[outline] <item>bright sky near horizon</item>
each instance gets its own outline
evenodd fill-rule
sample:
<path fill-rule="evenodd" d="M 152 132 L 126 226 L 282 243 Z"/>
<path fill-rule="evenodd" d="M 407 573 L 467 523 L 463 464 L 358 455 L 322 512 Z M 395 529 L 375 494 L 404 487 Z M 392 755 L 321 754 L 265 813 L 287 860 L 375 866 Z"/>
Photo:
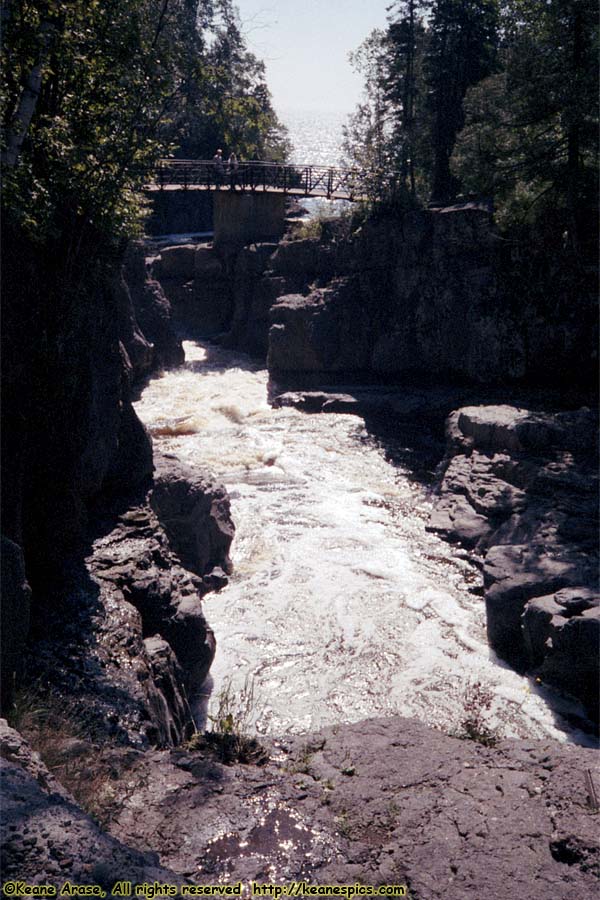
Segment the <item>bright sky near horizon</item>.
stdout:
<path fill-rule="evenodd" d="M 243 30 L 249 49 L 266 63 L 267 79 L 277 111 L 292 110 L 352 112 L 360 97 L 363 79 L 352 70 L 347 54 L 356 48 L 375 27 L 384 27 L 386 23 L 386 8 L 392 0 L 236 0 L 243 24 Z"/>

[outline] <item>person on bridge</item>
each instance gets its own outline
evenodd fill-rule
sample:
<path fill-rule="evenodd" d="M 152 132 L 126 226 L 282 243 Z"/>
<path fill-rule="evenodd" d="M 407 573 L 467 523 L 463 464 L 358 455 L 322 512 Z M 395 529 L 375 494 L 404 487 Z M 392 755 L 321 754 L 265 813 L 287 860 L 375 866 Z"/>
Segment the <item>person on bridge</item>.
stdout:
<path fill-rule="evenodd" d="M 230 179 L 230 185 L 232 190 L 234 190 L 237 182 L 238 162 L 235 152 L 231 152 L 228 162 Z"/>
<path fill-rule="evenodd" d="M 221 149 L 217 149 L 217 150 L 213 158 L 213 162 L 215 169 L 215 184 L 221 184 L 223 180 L 224 172 L 224 163 Z"/>

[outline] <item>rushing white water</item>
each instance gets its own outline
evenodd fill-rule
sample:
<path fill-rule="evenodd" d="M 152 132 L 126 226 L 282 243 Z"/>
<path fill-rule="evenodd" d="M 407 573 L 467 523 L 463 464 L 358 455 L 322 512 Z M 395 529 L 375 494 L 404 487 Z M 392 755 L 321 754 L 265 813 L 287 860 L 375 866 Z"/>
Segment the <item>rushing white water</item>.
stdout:
<path fill-rule="evenodd" d="M 445 729 L 459 728 L 465 717 L 465 690 L 476 681 L 494 694 L 489 722 L 507 736 L 566 736 L 537 686 L 496 661 L 486 644 L 483 600 L 468 589 L 478 583 L 479 575 L 456 551 L 425 530 L 429 506 L 425 488 L 411 481 L 405 472 L 387 462 L 381 448 L 368 436 L 362 419 L 346 415 L 307 415 L 292 409 L 271 410 L 266 399 L 267 374 L 245 356 L 186 341 L 186 365 L 151 381 L 136 408 L 162 448 L 193 466 L 209 468 L 229 488 L 237 531 L 232 549 L 235 571 L 227 588 L 205 599 L 205 612 L 217 636 L 213 701 L 228 683 L 234 693 L 253 683 L 255 727 L 262 732 L 304 731 L 326 724 L 397 714 L 413 716 Z"/>

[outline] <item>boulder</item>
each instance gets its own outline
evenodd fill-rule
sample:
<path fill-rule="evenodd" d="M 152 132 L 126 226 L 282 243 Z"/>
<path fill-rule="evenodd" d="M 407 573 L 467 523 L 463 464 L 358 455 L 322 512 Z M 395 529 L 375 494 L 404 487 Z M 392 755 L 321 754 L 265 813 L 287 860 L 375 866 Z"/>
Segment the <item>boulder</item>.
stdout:
<path fill-rule="evenodd" d="M 493 530 L 485 516 L 476 512 L 471 505 L 466 497 L 455 495 L 451 497 L 446 496 L 439 499 L 430 515 L 427 530 L 440 534 L 451 543 L 457 543 L 467 548 L 479 547 L 487 541 Z"/>
<path fill-rule="evenodd" d="M 488 638 L 492 647 L 500 656 L 520 668 L 528 662 L 521 620 L 527 602 L 532 598 L 546 596 L 565 587 L 594 582 L 594 563 L 569 548 L 535 546 L 536 545 L 492 546 L 485 557 L 484 575 Z"/>
<path fill-rule="evenodd" d="M 194 256 L 193 273 L 193 277 L 198 280 L 207 281 L 220 277 L 223 273 L 223 266 L 221 260 L 218 256 L 213 248 L 208 246 L 200 246 L 196 248 Z M 183 280 L 188 280 L 185 276 Z"/>
<path fill-rule="evenodd" d="M 361 306 L 353 280 L 338 279 L 325 289 L 317 289 L 306 297 L 298 294 L 282 297 L 272 309 L 268 359 L 269 370 L 275 373 L 287 371 L 339 372 L 360 371 L 368 367 L 370 344 L 370 320 L 366 310 Z"/>
<path fill-rule="evenodd" d="M 575 450 L 587 449 L 592 452 L 597 443 L 596 416 L 590 409 L 584 408 L 570 412 L 545 413 L 504 405 L 462 407 L 448 418 L 447 435 L 450 443 L 465 450 L 475 448 L 488 452 L 510 452 L 527 451 L 531 453 L 546 453 L 550 450 L 568 448 Z"/>
<path fill-rule="evenodd" d="M 154 486 L 151 497 L 151 504 L 166 532 L 172 547 L 185 567 L 200 576 L 208 575 L 216 566 L 230 573 L 232 568 L 229 553 L 235 529 L 231 519 L 229 500 L 225 489 L 216 483 L 208 476 L 186 467 L 173 456 L 156 455 Z"/>
<path fill-rule="evenodd" d="M 541 679 L 581 698 L 591 719 L 598 722 L 598 688 L 600 677 L 600 593 L 585 587 L 563 588 L 550 596 L 536 598 L 527 603 L 522 618 L 523 630 L 529 666 L 537 671 Z"/>
<path fill-rule="evenodd" d="M 197 244 L 181 244 L 162 248 L 159 256 L 154 264 L 153 271 L 161 282 L 165 280 L 186 281 L 194 279 L 196 269 L 196 262 Z"/>
<path fill-rule="evenodd" d="M 317 239 L 304 239 L 306 240 L 282 241 L 273 255 L 270 262 L 271 267 L 275 275 L 279 276 L 296 278 L 300 276 L 303 280 L 311 280 L 317 277 L 330 277 L 334 274 L 330 250 Z"/>
<path fill-rule="evenodd" d="M 349 413 L 360 414 L 361 404 L 353 395 L 331 393 L 319 391 L 305 391 L 303 392 L 286 392 L 276 396 L 270 403 L 273 408 L 293 407 L 302 411 L 310 413 L 324 412 L 335 413 Z"/>

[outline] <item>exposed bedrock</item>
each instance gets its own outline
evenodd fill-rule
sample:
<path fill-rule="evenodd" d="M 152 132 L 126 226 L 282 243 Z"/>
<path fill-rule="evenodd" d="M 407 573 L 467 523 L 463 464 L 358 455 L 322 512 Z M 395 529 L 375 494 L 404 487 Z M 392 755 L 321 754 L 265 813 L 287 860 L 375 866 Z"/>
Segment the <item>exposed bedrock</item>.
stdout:
<path fill-rule="evenodd" d="M 306 297 L 299 294 L 289 295 L 278 300 L 271 310 L 271 327 L 269 333 L 269 345 L 268 364 L 270 371 L 275 374 L 281 371 L 356 372 L 366 371 L 369 367 L 370 333 L 370 317 L 367 309 L 361 304 L 356 279 L 337 279 L 324 288 L 315 290 Z"/>
<path fill-rule="evenodd" d="M 593 382 L 595 317 L 595 303 L 590 285 L 584 286 L 573 272 L 570 281 L 568 260 L 538 260 L 532 250 L 502 240 L 493 227 L 488 213 L 480 208 L 414 211 L 401 220 L 366 224 L 351 240 L 335 241 L 321 248 L 283 244 L 272 266 L 281 275 L 297 277 L 302 267 L 307 277 L 304 285 L 305 304 L 295 303 L 295 318 L 291 312 L 283 324 L 276 317 L 270 337 L 269 367 L 276 371 L 291 371 L 303 364 L 309 370 L 336 371 L 335 339 L 328 354 L 323 352 L 323 305 L 336 306 L 336 290 L 324 295 L 321 289 L 334 276 L 353 274 L 352 298 L 345 303 L 345 331 L 357 335 L 368 356 L 356 358 L 360 368 L 388 378 L 413 375 L 440 380 L 451 378 L 483 383 L 529 379 Z M 298 334 L 308 346 L 301 358 L 288 353 Z M 529 285 L 527 295 L 523 295 L 523 282 Z"/>
<path fill-rule="evenodd" d="M 0 742 L 3 812 L 0 828 L 2 844 L 2 881 L 17 880 L 31 884 L 64 883 L 67 879 L 77 884 L 97 884 L 108 893 L 119 878 L 135 882 L 172 881 L 176 874 L 160 866 L 158 852 L 143 852 L 132 848 L 104 832 L 93 818 L 78 807 L 73 798 L 50 772 L 17 731 L 9 728 L 4 720 L 0 720 Z M 88 772 L 90 781 L 97 777 L 97 770 Z M 101 785 L 97 779 L 95 786 L 99 791 Z"/>
<path fill-rule="evenodd" d="M 158 279 L 173 309 L 176 322 L 187 329 L 205 336 L 213 336 L 226 330 L 231 319 L 233 307 L 231 280 L 227 258 L 220 257 L 212 247 L 193 244 L 183 244 L 162 249 L 152 268 L 153 275 Z"/>
<path fill-rule="evenodd" d="M 231 519 L 229 499 L 226 490 L 206 473 L 192 470 L 169 455 L 156 454 L 154 484 L 150 502 L 168 536 L 170 543 L 185 567 L 210 581 L 214 568 L 230 575 L 232 566 L 228 553 L 234 536 L 234 527 Z"/>
<path fill-rule="evenodd" d="M 65 276 L 60 258 L 41 257 L 22 240 L 17 251 L 5 252 L 3 261 L 5 288 L 8 294 L 3 332 L 4 446 L 2 505 L 3 531 L 10 543 L 3 559 L 6 581 L 2 607 L 2 633 L 11 637 L 11 647 L 2 658 L 3 709 L 9 710 L 27 632 L 24 596 L 31 586 L 31 619 L 43 617 L 51 595 L 55 596 L 74 560 L 83 556 L 93 509 L 104 499 L 130 495 L 149 486 L 153 468 L 151 439 L 136 415 L 131 400 L 132 385 L 163 366 L 183 361 L 181 344 L 173 331 L 169 304 L 159 284 L 148 277 L 143 244 L 129 246 L 122 261 L 106 260 L 78 273 L 74 284 Z M 23 579 L 16 578 L 14 561 L 21 552 Z"/>
<path fill-rule="evenodd" d="M 136 375 L 150 370 L 153 350 L 137 325 L 131 297 L 121 269 L 98 263 L 71 276 L 76 282 L 66 280 L 59 251 L 44 257 L 22 239 L 17 247 L 10 247 L 11 235 L 3 235 L 8 245 L 3 254 L 4 291 L 3 364 L 3 414 L 2 521 L 3 533 L 22 550 L 26 577 L 32 588 L 32 610 L 41 603 L 48 584 L 59 578 L 65 561 L 84 542 L 91 504 L 105 492 L 130 490 L 150 479 L 152 466 L 150 438 L 134 413 L 130 397 L 131 382 Z M 9 590 L 2 605 L 2 631 L 11 634 L 14 599 Z M 3 657 L 3 685 L 13 684 L 14 675 L 10 653 Z M 19 641 L 17 654 L 24 649 Z"/>
<path fill-rule="evenodd" d="M 429 528 L 471 549 L 483 562 L 489 643 L 499 655 L 517 667 L 535 672 L 541 679 L 583 700 L 590 717 L 597 719 L 600 652 L 600 594 L 598 590 L 598 475 L 596 466 L 597 416 L 589 410 L 548 414 L 503 405 L 459 408 L 447 421 L 448 450 Z"/>
<path fill-rule="evenodd" d="M 109 779 L 116 796 L 103 810 L 109 833 L 104 835 L 70 800 L 14 733 L 4 729 L 6 799 L 2 825 L 6 839 L 2 874 L 33 881 L 71 878 L 92 864 L 83 882 L 100 882 L 104 869 L 95 863 L 114 862 L 116 877 L 134 881 L 156 877 L 179 884 L 187 880 L 202 884 L 266 881 L 326 884 L 404 885 L 412 900 L 473 900 L 504 896 L 507 883 L 514 895 L 540 900 L 553 896 L 571 900 L 594 896 L 600 871 L 594 782 L 598 780 L 595 751 L 536 741 L 503 741 L 494 749 L 446 735 L 413 720 L 390 718 L 337 726 L 312 735 L 266 742 L 272 758 L 262 765 L 225 765 L 205 751 L 174 750 L 138 752 L 118 747 L 98 755 L 93 775 L 99 788 Z"/>
<path fill-rule="evenodd" d="M 123 288 L 129 294 L 131 305 L 133 334 L 140 332 L 145 343 L 150 345 L 150 358 L 147 366 L 136 371 L 136 376 L 143 376 L 159 369 L 180 365 L 184 360 L 183 348 L 174 328 L 171 306 L 159 282 L 151 277 L 146 260 L 147 248 L 143 241 L 135 241 L 128 246 L 125 256 L 121 275 Z M 126 348 L 133 363 L 133 352 L 126 342 Z"/>
<path fill-rule="evenodd" d="M 191 472 L 173 460 L 159 461 L 156 488 L 123 505 L 123 510 L 107 510 L 96 522 L 90 547 L 84 562 L 74 563 L 53 597 L 43 623 L 36 622 L 31 644 L 29 674 L 55 697 L 85 721 L 92 734 L 141 747 L 176 745 L 192 733 L 204 682 L 214 655 L 215 640 L 202 611 L 202 596 L 228 582 L 224 571 L 230 571 L 229 551 L 234 531 L 225 490 L 204 473 Z"/>
<path fill-rule="evenodd" d="M 236 251 L 195 244 L 163 248 L 153 270 L 174 306 L 180 323 L 204 337 L 220 336 L 227 345 L 269 357 L 269 367 L 276 372 L 341 372 L 344 366 L 357 373 L 368 372 L 380 378 L 422 377 L 440 382 L 449 378 L 473 383 L 542 382 L 565 386 L 594 385 L 597 360 L 595 270 L 575 265 L 562 247 L 544 248 L 524 238 L 504 239 L 495 229 L 488 210 L 467 204 L 457 207 L 408 212 L 404 217 L 369 221 L 352 234 L 343 223 L 329 223 L 320 239 L 285 240 L 276 245 L 260 242 Z M 352 341 L 354 354 L 346 345 Z"/>

